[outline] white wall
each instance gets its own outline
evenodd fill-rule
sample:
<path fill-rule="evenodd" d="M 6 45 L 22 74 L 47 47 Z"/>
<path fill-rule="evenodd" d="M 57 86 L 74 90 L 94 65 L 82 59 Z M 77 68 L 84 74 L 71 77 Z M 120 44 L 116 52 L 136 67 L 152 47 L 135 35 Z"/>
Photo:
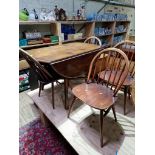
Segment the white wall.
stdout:
<path fill-rule="evenodd" d="M 64 8 L 66 10 L 67 14 L 69 14 L 73 12 L 73 0 L 20 0 L 19 3 L 19 9 L 27 8 L 29 12 L 30 11 L 34 8 L 35 8 L 38 13 L 41 11 L 41 8 L 46 8 L 50 10 L 53 10 L 55 5 L 57 5 L 59 9 L 60 8 Z M 99 3 L 89 2 L 86 5 L 86 12 L 89 13 L 98 11 L 103 5 L 103 3 Z M 84 3 L 84 0 L 74 0 L 75 12 L 80 8 L 80 5 Z"/>
<path fill-rule="evenodd" d="M 71 15 L 73 12 L 73 0 L 19 0 L 19 9 L 27 8 L 28 10 L 29 11 L 30 11 L 35 8 L 38 14 L 39 12 L 40 14 L 41 8 L 46 8 L 50 10 L 53 10 L 55 5 L 59 6 L 58 7 L 58 8 L 62 8 L 66 10 L 67 15 Z M 103 11 L 100 13 L 104 12 L 108 12 L 106 11 L 112 10 L 112 12 L 120 13 L 124 13 L 128 14 L 129 20 L 131 20 L 130 29 L 129 33 L 132 35 L 134 35 L 135 27 L 135 10 L 132 8 L 124 7 L 120 7 L 109 5 L 107 5 Z M 87 14 L 92 13 L 96 13 L 104 4 L 105 3 L 95 2 L 90 1 L 86 3 L 86 12 Z M 81 4 L 84 3 L 84 0 L 74 0 L 75 11 L 75 13 L 77 9 L 79 9 Z M 132 4 L 134 0 L 118 0 L 116 1 L 125 2 L 129 4 Z M 115 8 L 117 7 L 118 9 Z"/>

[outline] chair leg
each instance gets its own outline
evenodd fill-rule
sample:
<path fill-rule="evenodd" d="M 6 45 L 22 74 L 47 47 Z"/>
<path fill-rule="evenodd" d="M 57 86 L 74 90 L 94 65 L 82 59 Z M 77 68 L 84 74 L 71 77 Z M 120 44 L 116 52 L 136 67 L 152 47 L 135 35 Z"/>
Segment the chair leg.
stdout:
<path fill-rule="evenodd" d="M 69 118 L 71 110 L 75 101 L 77 98 L 75 95 L 71 104 L 70 103 L 68 114 L 68 118 Z"/>
<path fill-rule="evenodd" d="M 132 87 L 128 86 L 128 96 L 130 100 L 131 98 L 131 88 Z"/>
<path fill-rule="evenodd" d="M 54 98 L 54 82 L 51 83 L 52 93 L 52 103 L 53 109 L 55 109 Z"/>
<path fill-rule="evenodd" d="M 44 90 L 44 84 L 42 84 L 42 90 Z"/>
<path fill-rule="evenodd" d="M 115 121 L 116 123 L 117 121 L 117 119 L 115 110 L 115 106 L 113 104 L 112 109 L 114 115 Z"/>
<path fill-rule="evenodd" d="M 128 87 L 126 85 L 124 88 L 124 116 L 126 113 L 126 108 L 127 96 Z"/>
<path fill-rule="evenodd" d="M 100 110 L 100 146 L 103 147 L 103 110 Z"/>
<path fill-rule="evenodd" d="M 65 100 L 65 109 L 68 109 L 68 79 L 64 79 L 64 86 Z"/>
<path fill-rule="evenodd" d="M 39 80 L 38 82 L 39 86 L 39 92 L 38 96 L 40 97 L 41 92 L 42 88 L 42 84 Z"/>

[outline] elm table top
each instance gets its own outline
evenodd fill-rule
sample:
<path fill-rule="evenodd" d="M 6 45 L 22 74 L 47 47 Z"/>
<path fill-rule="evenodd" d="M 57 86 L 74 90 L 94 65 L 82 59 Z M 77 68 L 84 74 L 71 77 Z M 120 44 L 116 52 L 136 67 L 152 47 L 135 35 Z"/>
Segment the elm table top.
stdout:
<path fill-rule="evenodd" d="M 27 50 L 30 54 L 40 62 L 51 64 L 52 63 L 64 60 L 78 56 L 86 54 L 90 52 L 92 52 L 98 49 L 100 49 L 100 46 L 92 44 L 85 43 L 73 42 L 75 43 L 70 43 L 59 45 L 52 46 L 48 47 L 39 48 L 35 49 Z"/>

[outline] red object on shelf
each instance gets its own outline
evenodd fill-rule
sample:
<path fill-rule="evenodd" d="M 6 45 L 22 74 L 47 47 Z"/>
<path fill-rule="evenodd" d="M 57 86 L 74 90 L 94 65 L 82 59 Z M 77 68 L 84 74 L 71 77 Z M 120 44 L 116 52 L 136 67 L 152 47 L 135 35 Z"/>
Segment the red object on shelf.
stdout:
<path fill-rule="evenodd" d="M 24 79 L 24 77 L 19 77 L 19 81 L 25 80 Z"/>
<path fill-rule="evenodd" d="M 51 43 L 51 39 L 49 38 L 45 38 L 44 36 L 43 41 L 45 43 Z"/>

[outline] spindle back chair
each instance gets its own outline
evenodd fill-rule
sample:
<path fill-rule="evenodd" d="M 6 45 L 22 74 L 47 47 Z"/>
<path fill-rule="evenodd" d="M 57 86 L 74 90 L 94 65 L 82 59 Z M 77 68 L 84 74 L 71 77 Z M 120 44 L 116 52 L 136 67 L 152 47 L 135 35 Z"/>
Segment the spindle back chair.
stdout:
<path fill-rule="evenodd" d="M 100 139 L 101 147 L 103 147 L 103 134 L 102 130 L 103 126 L 103 117 L 105 117 L 109 112 L 112 108 L 115 119 L 116 122 L 117 120 L 114 105 L 115 102 L 117 97 L 117 93 L 121 87 L 128 73 L 129 62 L 127 57 L 125 53 L 122 51 L 118 49 L 114 48 L 108 48 L 101 51 L 97 54 L 96 55 L 91 62 L 87 79 L 86 83 L 83 83 L 74 87 L 72 90 L 72 92 L 74 96 L 74 98 L 69 108 L 68 117 L 70 116 L 70 113 L 74 103 L 76 99 L 79 99 L 88 105 L 99 110 L 100 110 L 100 135 L 101 135 Z M 100 79 L 98 75 L 100 74 L 102 70 L 104 70 L 103 79 Z M 123 66 L 121 70 L 118 70 L 118 68 L 121 64 Z M 112 83 L 116 86 L 112 89 Z M 119 59 L 115 64 L 116 58 Z M 104 111 L 104 116 L 103 114 Z"/>
<path fill-rule="evenodd" d="M 34 58 L 27 52 L 21 48 L 19 48 L 20 53 L 21 57 L 22 57 L 26 60 L 30 67 L 37 76 L 38 78 L 39 88 L 39 92 L 38 96 L 40 97 L 41 90 L 45 89 L 44 88 L 44 85 L 50 83 L 51 83 L 52 89 L 52 101 L 53 109 L 55 108 L 54 101 L 54 82 L 59 79 L 56 78 L 52 75 L 45 69 L 43 65 L 42 65 Z"/>
<path fill-rule="evenodd" d="M 126 114 L 126 110 L 127 96 L 127 92 L 129 95 L 129 99 L 131 95 L 131 86 L 134 82 L 135 72 L 135 42 L 133 41 L 126 40 L 124 41 L 123 41 L 115 45 L 114 47 L 122 50 L 127 56 L 129 60 L 129 68 L 128 75 L 126 79 L 123 84 L 124 98 L 124 114 Z"/>

